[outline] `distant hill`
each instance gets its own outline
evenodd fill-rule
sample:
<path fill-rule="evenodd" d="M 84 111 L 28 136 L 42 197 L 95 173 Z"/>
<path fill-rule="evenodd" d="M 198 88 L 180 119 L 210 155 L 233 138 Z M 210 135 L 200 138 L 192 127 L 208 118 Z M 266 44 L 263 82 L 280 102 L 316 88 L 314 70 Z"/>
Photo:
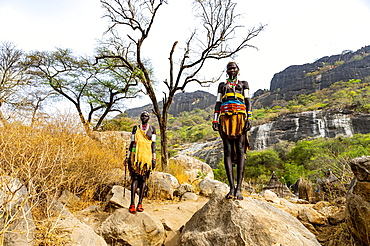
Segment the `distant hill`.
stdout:
<path fill-rule="evenodd" d="M 205 109 L 209 107 L 214 105 L 216 100 L 216 96 L 215 96 L 210 93 L 203 91 L 198 90 L 198 91 L 193 92 L 179 93 L 175 94 L 174 98 L 169 110 L 169 113 L 174 116 L 178 116 L 178 114 L 184 111 L 191 111 L 195 109 Z M 129 109 L 124 112 L 130 118 L 134 118 L 141 114 L 145 110 L 152 113 L 152 103 L 144 106 L 136 108 Z M 162 102 L 160 102 L 160 108 L 162 108 Z M 116 118 L 120 118 L 119 114 Z"/>
<path fill-rule="evenodd" d="M 258 108 L 269 107 L 279 104 L 279 100 L 289 101 L 301 94 L 309 94 L 321 89 L 329 87 L 332 84 L 339 81 L 347 81 L 351 79 L 359 79 L 363 80 L 366 77 L 370 76 L 370 46 L 366 46 L 354 52 L 350 51 L 345 51 L 341 54 L 330 56 L 326 56 L 312 63 L 308 63 L 303 65 L 295 65 L 287 67 L 285 70 L 275 74 L 271 81 L 270 87 L 270 91 L 265 91 L 259 90 L 254 94 L 253 103 L 253 108 Z"/>
<path fill-rule="evenodd" d="M 326 56 L 314 62 L 301 65 L 292 65 L 280 72 L 275 74 L 270 83 L 270 91 L 266 90 L 257 90 L 254 94 L 252 101 L 253 108 L 258 108 L 271 107 L 282 104 L 297 97 L 298 95 L 303 94 L 307 95 L 319 90 L 330 87 L 334 83 L 340 81 L 347 81 L 351 79 L 363 79 L 370 76 L 370 46 L 366 46 L 356 51 L 345 51 L 338 55 Z M 174 101 L 169 109 L 169 113 L 174 116 L 178 116 L 178 114 L 184 111 L 191 111 L 198 108 L 205 109 L 215 104 L 216 97 L 210 93 L 198 90 L 194 92 L 178 93 L 174 97 Z M 137 117 L 143 110 L 152 111 L 152 105 L 149 104 L 144 106 L 126 110 L 125 113 L 131 118 Z M 115 118 L 118 118 L 122 115 L 119 115 Z M 160 107 L 163 105 L 160 102 Z"/>

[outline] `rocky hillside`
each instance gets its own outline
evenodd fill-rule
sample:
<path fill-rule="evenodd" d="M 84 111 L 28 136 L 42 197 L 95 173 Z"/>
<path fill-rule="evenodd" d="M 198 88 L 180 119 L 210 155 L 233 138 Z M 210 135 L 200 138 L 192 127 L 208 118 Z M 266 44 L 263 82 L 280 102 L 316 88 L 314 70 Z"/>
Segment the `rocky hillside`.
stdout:
<path fill-rule="evenodd" d="M 332 138 L 341 136 L 346 137 L 350 137 L 356 134 L 366 134 L 370 132 L 370 124 L 368 124 L 370 114 L 358 113 L 347 110 L 338 111 L 334 110 L 318 110 L 313 111 L 284 115 L 271 122 L 261 125 L 252 127 L 249 134 L 249 138 L 252 150 L 262 150 L 272 145 L 282 141 L 296 142 L 300 140 L 308 140 L 318 138 Z M 223 157 L 222 139 L 218 139 L 204 143 L 195 143 L 189 147 L 181 151 L 181 153 L 191 155 L 202 159 L 213 168 L 217 168 L 217 166 Z"/>
<path fill-rule="evenodd" d="M 363 79 L 366 77 L 370 76 L 370 46 L 366 46 L 354 52 L 348 51 L 338 55 L 328 56 L 322 58 L 314 62 L 301 65 L 293 65 L 280 72 L 275 74 L 271 81 L 270 92 L 259 90 L 255 93 L 255 97 L 253 101 L 254 108 L 271 107 L 275 101 L 283 100 L 288 101 L 301 94 L 309 94 L 322 89 L 327 88 L 332 84 L 339 81 L 347 81 L 351 79 Z"/>
<path fill-rule="evenodd" d="M 298 194 L 292 194 L 273 174 L 269 183 L 262 191 L 258 192 L 246 183 L 244 189 L 244 200 L 236 200 L 223 198 L 230 188 L 226 184 L 211 178 L 200 179 L 194 186 L 187 183 L 180 184 L 177 178 L 167 173 L 153 172 L 148 182 L 148 196 L 142 201 L 146 211 L 134 214 L 129 213 L 131 191 L 123 186 L 113 184 L 117 182 L 129 186 L 129 182 L 124 182 L 128 177 L 123 170 L 114 169 L 116 175 L 107 186 L 111 188 L 105 200 L 83 209 L 75 209 L 81 198 L 65 189 L 60 197 L 52 202 L 49 209 L 51 215 L 48 219 L 53 228 L 49 228 L 52 233 L 51 241 L 43 240 L 40 245 L 62 245 L 121 246 L 125 245 L 178 246 L 203 245 L 222 246 L 227 245 L 250 246 L 265 246 L 278 245 L 293 246 L 297 245 L 324 246 L 356 246 L 369 245 L 370 239 L 368 232 L 370 228 L 368 221 L 370 207 L 368 199 L 370 193 L 369 180 L 370 156 L 363 156 L 349 161 L 355 177 L 346 194 L 343 186 L 335 180 L 327 178 L 321 182 L 317 197 L 325 198 L 330 192 L 341 190 L 341 195 L 330 201 L 321 199 L 312 203 L 300 197 L 313 193 L 304 189 L 312 185 L 298 184 Z M 10 200 L 6 207 L 13 213 L 20 211 L 27 214 L 15 218 L 8 231 L 3 234 L 4 245 L 13 246 L 32 246 L 37 236 L 27 198 L 27 188 L 19 183 L 19 179 L 3 176 L 0 196 Z M 187 158 L 178 163 L 198 172 L 201 166 L 195 167 Z M 19 188 L 10 192 L 3 187 Z M 278 192 L 285 188 L 289 193 Z M 193 160 L 193 164 L 201 161 Z"/>
<path fill-rule="evenodd" d="M 203 91 L 198 90 L 198 91 L 187 93 L 179 93 L 175 94 L 173 102 L 170 107 L 169 112 L 171 115 L 176 116 L 180 113 L 184 111 L 191 111 L 197 109 L 205 109 L 210 106 L 214 104 L 216 100 L 216 96 L 215 96 L 210 93 Z M 150 104 L 141 107 L 129 109 L 125 111 L 130 118 L 137 117 L 141 112 L 145 110 L 151 113 L 152 105 Z M 160 103 L 160 108 L 162 107 L 162 103 Z"/>

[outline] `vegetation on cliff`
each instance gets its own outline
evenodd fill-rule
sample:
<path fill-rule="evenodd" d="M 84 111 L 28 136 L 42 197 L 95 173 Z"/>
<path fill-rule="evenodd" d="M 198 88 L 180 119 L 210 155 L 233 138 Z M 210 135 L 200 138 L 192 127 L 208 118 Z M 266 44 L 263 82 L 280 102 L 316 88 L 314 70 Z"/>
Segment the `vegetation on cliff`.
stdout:
<path fill-rule="evenodd" d="M 308 95 L 302 94 L 295 99 L 289 101 L 279 100 L 275 102 L 275 106 L 262 108 L 253 110 L 253 124 L 258 125 L 266 123 L 273 120 L 279 116 L 291 113 L 296 113 L 321 109 L 336 109 L 341 110 L 346 109 L 359 112 L 370 113 L 370 89 L 369 85 L 370 81 L 370 77 L 366 77 L 364 80 L 356 79 L 352 79 L 348 81 L 340 81 L 333 84 L 328 88 L 325 88 Z"/>

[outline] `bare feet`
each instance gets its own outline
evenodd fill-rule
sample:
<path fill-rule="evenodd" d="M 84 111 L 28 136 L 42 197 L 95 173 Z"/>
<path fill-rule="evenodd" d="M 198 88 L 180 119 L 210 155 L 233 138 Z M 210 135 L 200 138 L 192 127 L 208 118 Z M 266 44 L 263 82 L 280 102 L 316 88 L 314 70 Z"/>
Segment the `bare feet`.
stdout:
<path fill-rule="evenodd" d="M 240 190 L 236 190 L 234 197 L 235 199 L 242 200 L 244 199 L 242 194 Z"/>
<path fill-rule="evenodd" d="M 234 189 L 230 189 L 229 193 L 225 196 L 227 198 L 225 199 L 230 199 L 234 198 L 234 193 L 235 193 Z"/>

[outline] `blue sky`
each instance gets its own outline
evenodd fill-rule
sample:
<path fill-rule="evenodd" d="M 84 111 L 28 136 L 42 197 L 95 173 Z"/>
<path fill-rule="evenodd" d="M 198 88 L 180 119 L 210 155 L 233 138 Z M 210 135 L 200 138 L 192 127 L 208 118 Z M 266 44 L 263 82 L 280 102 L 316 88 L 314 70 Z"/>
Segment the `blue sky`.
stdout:
<path fill-rule="evenodd" d="M 241 78 L 249 81 L 252 92 L 258 89 L 269 89 L 270 82 L 274 74 L 279 72 L 291 65 L 298 65 L 312 62 L 324 56 L 338 54 L 345 50 L 355 50 L 370 44 L 370 34 L 369 30 L 370 16 L 370 0 L 312 0 L 308 1 L 300 0 L 236 0 L 239 12 L 245 12 L 242 24 L 248 27 L 261 23 L 267 25 L 266 30 L 251 42 L 260 50 L 249 49 L 240 53 L 236 60 L 239 64 L 241 69 Z M 0 0 L 0 42 L 9 41 L 15 43 L 17 47 L 26 51 L 35 50 L 52 50 L 56 47 L 70 48 L 81 54 L 92 54 L 97 39 L 101 38 L 106 26 L 106 20 L 101 18 L 103 11 L 98 0 Z M 169 4 L 161 12 L 152 37 L 147 44 L 144 55 L 153 61 L 156 78 L 160 81 L 166 79 L 168 68 L 168 53 L 174 41 L 184 41 L 191 27 L 187 25 L 193 21 L 189 0 L 168 0 Z M 218 74 L 222 72 L 227 61 L 219 61 L 214 63 L 203 72 L 203 76 Z M 216 92 L 216 84 L 205 90 L 212 93 Z M 189 91 L 199 89 L 194 85 L 186 90 Z"/>

